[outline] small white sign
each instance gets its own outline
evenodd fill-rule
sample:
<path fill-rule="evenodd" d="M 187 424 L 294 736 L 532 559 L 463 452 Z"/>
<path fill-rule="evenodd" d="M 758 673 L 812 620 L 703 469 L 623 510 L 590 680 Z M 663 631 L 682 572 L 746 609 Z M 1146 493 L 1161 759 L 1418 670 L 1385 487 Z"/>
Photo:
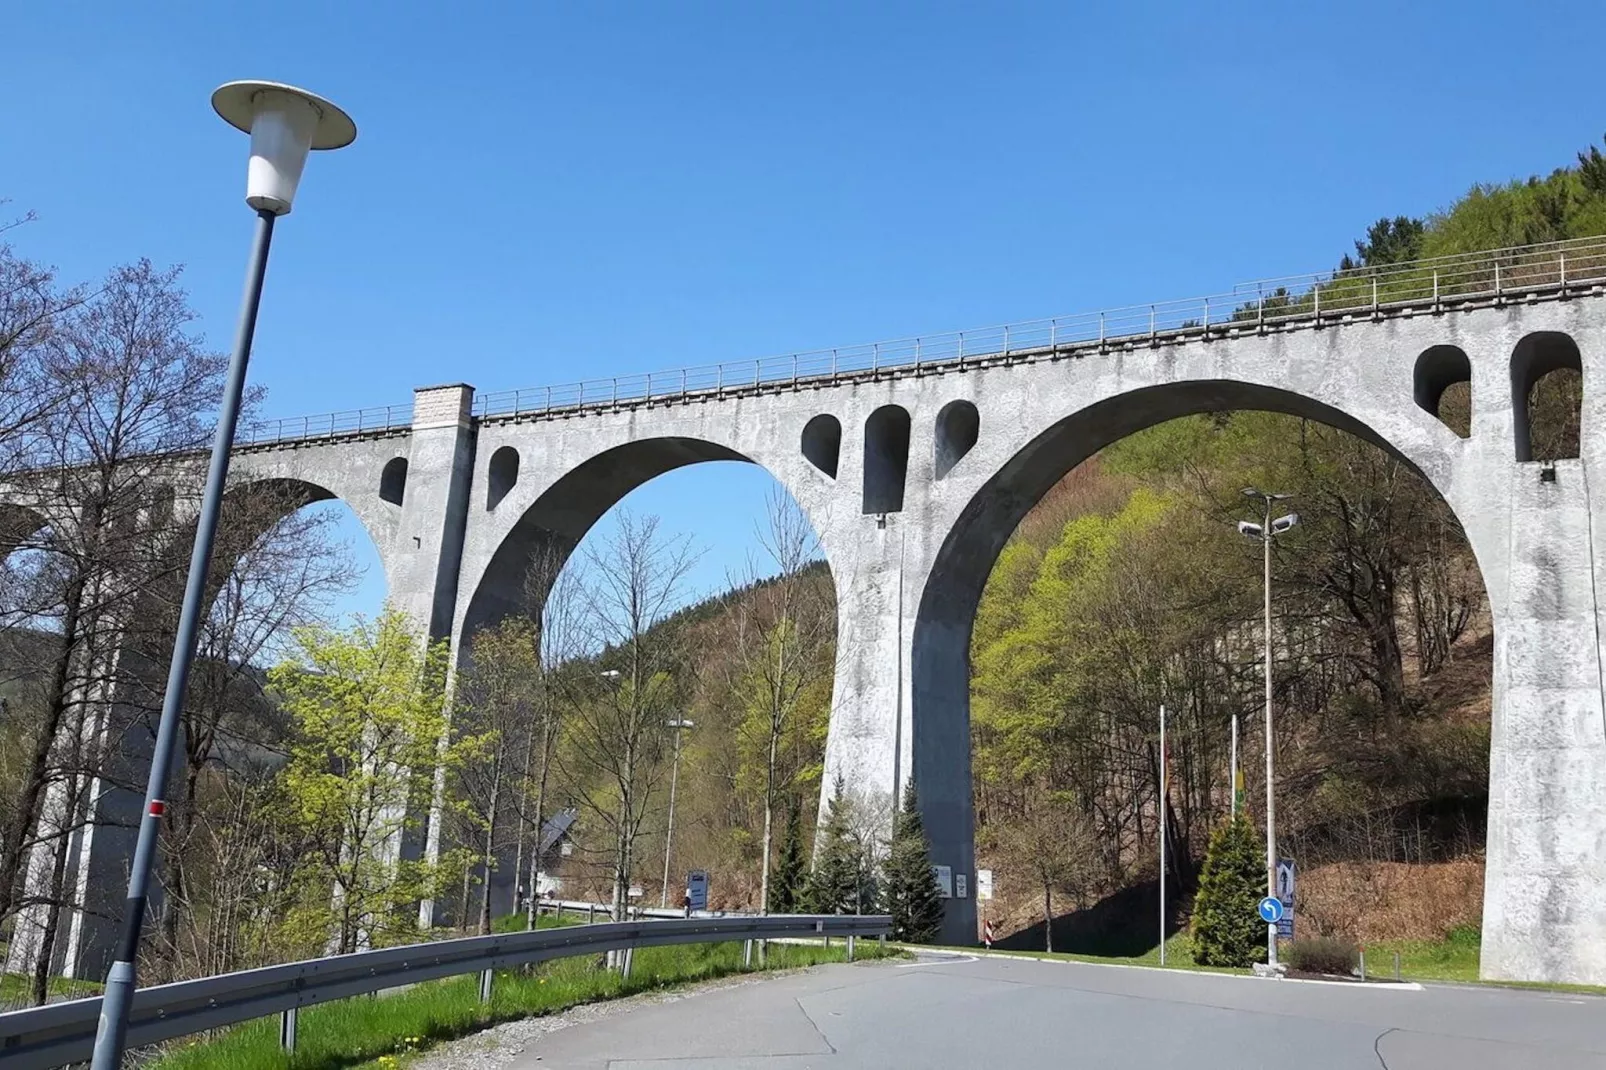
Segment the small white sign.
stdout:
<path fill-rule="evenodd" d="M 946 865 L 932 865 L 933 876 L 938 886 L 942 898 L 953 898 L 953 884 L 951 867 Z"/>
<path fill-rule="evenodd" d="M 628 890 L 628 898 L 641 898 L 643 894 L 642 886 L 638 885 L 631 885 Z"/>
<path fill-rule="evenodd" d="M 967 875 L 963 873 L 955 874 L 955 886 L 957 898 L 967 898 Z"/>
<path fill-rule="evenodd" d="M 687 893 L 690 909 L 694 911 L 702 911 L 708 909 L 708 873 L 703 870 L 693 870 L 688 874 L 687 883 Z"/>
<path fill-rule="evenodd" d="M 989 869 L 979 869 L 976 874 L 977 896 L 978 900 L 990 900 L 994 898 L 993 885 L 993 872 Z"/>

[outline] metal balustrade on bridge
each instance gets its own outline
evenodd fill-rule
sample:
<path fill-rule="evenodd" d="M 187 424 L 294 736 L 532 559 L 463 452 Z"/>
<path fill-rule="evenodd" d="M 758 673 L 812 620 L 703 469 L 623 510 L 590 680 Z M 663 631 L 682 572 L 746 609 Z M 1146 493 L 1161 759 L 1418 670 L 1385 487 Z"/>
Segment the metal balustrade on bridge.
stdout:
<path fill-rule="evenodd" d="M 128 1038 L 130 1050 L 275 1014 L 281 1015 L 281 1040 L 293 1048 L 299 1008 L 452 976 L 480 974 L 482 999 L 489 999 L 492 971 L 573 956 L 625 951 L 641 948 L 697 943 L 843 937 L 853 939 L 888 936 L 892 927 L 889 916 L 821 915 L 752 916 L 635 920 L 456 939 L 314 959 L 140 989 L 134 996 Z M 0 1014 L 0 1064 L 10 1070 L 45 1070 L 84 1061 L 91 1054 L 101 1005 L 99 996 Z"/>
<path fill-rule="evenodd" d="M 833 384 L 883 375 L 917 373 L 1020 360 L 1052 359 L 1149 344 L 1173 343 L 1394 315 L 1441 311 L 1472 302 L 1509 301 L 1597 289 L 1606 284 L 1606 237 L 1593 237 L 1391 264 L 1256 280 L 1214 295 L 1129 306 L 1082 314 L 753 359 L 588 380 L 560 385 L 477 393 L 471 410 L 478 420 L 561 417 L 658 403 Z M 263 422 L 244 429 L 237 440 L 241 446 L 263 446 L 404 430 L 410 426 L 411 407 L 398 405 Z"/>

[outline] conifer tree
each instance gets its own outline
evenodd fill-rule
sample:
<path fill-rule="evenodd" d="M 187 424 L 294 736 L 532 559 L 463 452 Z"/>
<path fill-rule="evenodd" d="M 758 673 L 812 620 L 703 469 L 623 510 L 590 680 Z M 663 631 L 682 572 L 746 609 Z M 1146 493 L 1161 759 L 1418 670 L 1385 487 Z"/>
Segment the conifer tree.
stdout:
<path fill-rule="evenodd" d="M 1266 871 L 1260 845 L 1247 819 L 1241 813 L 1215 830 L 1210 839 L 1195 901 L 1191 927 L 1194 961 L 1203 966 L 1243 967 L 1266 960 L 1266 926 L 1257 913 L 1258 900 L 1265 894 Z"/>
<path fill-rule="evenodd" d="M 806 891 L 805 884 L 806 877 L 802 834 L 801 807 L 794 797 L 790 802 L 786 827 L 776 870 L 772 877 L 769 889 L 769 900 L 765 908 L 771 913 L 794 913 L 800 909 Z"/>
<path fill-rule="evenodd" d="M 867 879 L 868 868 L 863 849 L 855 832 L 855 816 L 853 802 L 844 792 L 842 781 L 837 779 L 825 824 L 818 834 L 815 864 L 808 883 L 807 903 L 812 912 L 823 914 L 841 914 L 858 913 L 874 907 L 874 887 Z"/>
<path fill-rule="evenodd" d="M 917 801 L 916 789 L 912 783 L 906 789 L 902 808 L 896 819 L 890 850 L 885 866 L 886 907 L 892 918 L 894 938 L 904 942 L 927 943 L 935 941 L 940 931 L 944 913 L 944 903 L 932 871 L 929 842 L 924 832 Z"/>

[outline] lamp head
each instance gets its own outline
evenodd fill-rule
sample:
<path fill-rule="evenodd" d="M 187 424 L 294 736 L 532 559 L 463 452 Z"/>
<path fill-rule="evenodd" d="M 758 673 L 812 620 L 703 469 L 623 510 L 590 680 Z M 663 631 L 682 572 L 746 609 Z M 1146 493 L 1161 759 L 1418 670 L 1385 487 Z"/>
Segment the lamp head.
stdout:
<path fill-rule="evenodd" d="M 1245 536 L 1258 539 L 1262 537 L 1263 533 L 1261 524 L 1248 521 L 1239 521 L 1237 525 L 1239 533 Z"/>
<path fill-rule="evenodd" d="M 1273 534 L 1281 534 L 1286 532 L 1298 524 L 1300 519 L 1298 513 L 1291 513 L 1273 521 L 1272 526 L 1272 530 Z"/>
<path fill-rule="evenodd" d="M 309 150 L 336 149 L 350 144 L 356 137 L 356 127 L 348 115 L 332 102 L 299 88 L 279 83 L 249 80 L 228 83 L 218 88 L 212 96 L 213 107 L 224 120 L 252 137 L 246 201 L 251 207 L 280 215 L 289 214 Z"/>

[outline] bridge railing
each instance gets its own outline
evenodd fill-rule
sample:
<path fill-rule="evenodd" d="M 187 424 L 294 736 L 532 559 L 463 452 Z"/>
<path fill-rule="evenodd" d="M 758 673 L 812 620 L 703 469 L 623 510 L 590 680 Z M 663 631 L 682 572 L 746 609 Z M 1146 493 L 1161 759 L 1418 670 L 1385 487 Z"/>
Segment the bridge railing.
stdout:
<path fill-rule="evenodd" d="M 1257 280 L 1214 295 L 1122 307 L 1082 314 L 665 371 L 586 380 L 577 383 L 477 394 L 473 412 L 481 418 L 564 413 L 758 388 L 819 383 L 880 372 L 1049 355 L 1195 334 L 1220 335 L 1234 330 L 1384 313 L 1411 306 L 1445 307 L 1464 301 L 1606 282 L 1606 238 L 1588 238 L 1400 263 Z"/>
<path fill-rule="evenodd" d="M 1251 281 L 1214 295 L 1128 306 L 1081 314 L 708 365 L 584 380 L 574 383 L 475 394 L 473 414 L 484 419 L 601 410 L 677 398 L 829 382 L 883 372 L 1048 356 L 1192 336 L 1217 336 L 1237 331 L 1389 313 L 1415 307 L 1442 309 L 1463 302 L 1606 284 L 1606 237 L 1592 237 L 1383 265 L 1332 270 Z M 259 445 L 401 429 L 410 425 L 411 407 L 391 406 L 263 422 L 241 430 L 237 443 Z"/>
<path fill-rule="evenodd" d="M 890 933 L 891 921 L 888 916 L 814 915 L 775 915 L 616 922 L 450 940 L 322 958 L 139 989 L 133 997 L 127 1044 L 132 1049 L 276 1014 L 282 1015 L 281 1039 L 293 1048 L 298 1008 L 451 976 L 480 973 L 482 998 L 489 997 L 490 971 L 565 957 L 628 949 L 691 943 L 786 939 L 811 936 L 876 937 Z M 0 1014 L 0 1064 L 10 1070 L 45 1070 L 88 1060 L 91 1053 L 101 1006 L 100 996 Z"/>
<path fill-rule="evenodd" d="M 347 435 L 403 429 L 410 426 L 413 411 L 411 405 L 394 405 L 256 422 L 239 428 L 235 437 L 235 445 L 259 445 L 293 441 L 342 437 Z"/>

